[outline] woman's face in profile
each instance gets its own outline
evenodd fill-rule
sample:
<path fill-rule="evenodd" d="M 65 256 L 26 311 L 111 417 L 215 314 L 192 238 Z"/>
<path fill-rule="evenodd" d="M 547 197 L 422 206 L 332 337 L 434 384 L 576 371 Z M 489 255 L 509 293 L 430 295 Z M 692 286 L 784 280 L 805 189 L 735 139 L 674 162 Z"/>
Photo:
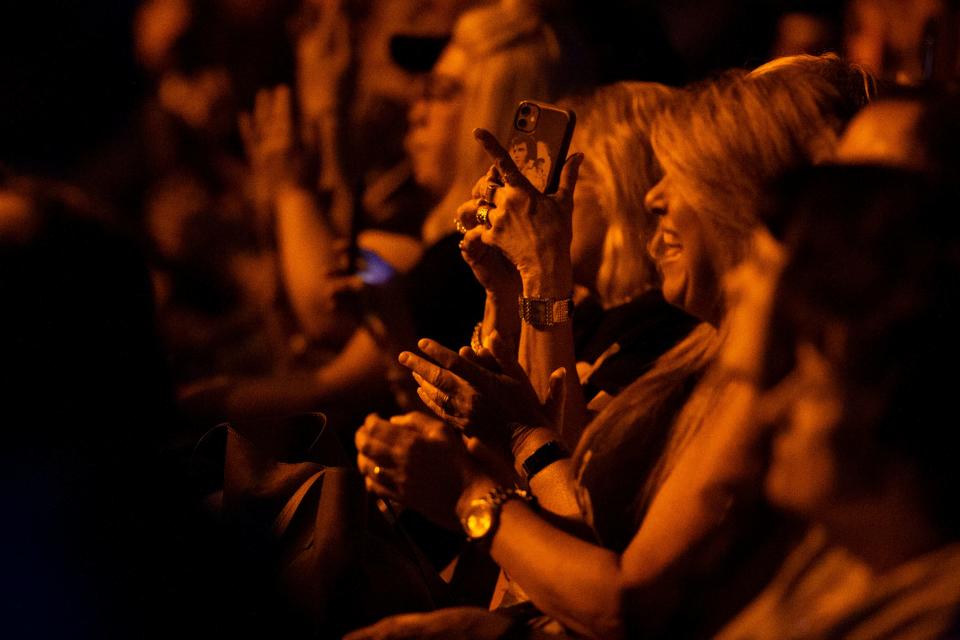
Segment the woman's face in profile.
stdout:
<path fill-rule="evenodd" d="M 416 182 L 439 196 L 445 193 L 450 186 L 456 164 L 457 137 L 463 113 L 464 101 L 463 78 L 467 68 L 466 54 L 458 47 L 450 45 L 444 51 L 427 80 L 422 94 L 412 105 L 409 116 L 410 127 L 404 143 L 412 165 Z"/>
<path fill-rule="evenodd" d="M 646 208 L 657 218 L 657 230 L 648 248 L 661 273 L 663 294 L 666 300 L 702 320 L 714 323 L 719 322 L 720 281 L 722 275 L 718 269 L 720 245 L 716 232 L 691 205 L 684 193 L 668 173 L 648 193 L 645 199 Z"/>
<path fill-rule="evenodd" d="M 808 342 L 801 342 L 795 349 L 795 365 L 793 371 L 774 387 L 763 393 L 758 401 L 758 414 L 776 429 L 765 486 L 768 499 L 775 505 L 802 515 L 814 518 L 835 501 L 840 483 L 841 467 L 834 442 L 842 411 L 842 399 L 838 383 L 827 360 L 819 350 Z"/>

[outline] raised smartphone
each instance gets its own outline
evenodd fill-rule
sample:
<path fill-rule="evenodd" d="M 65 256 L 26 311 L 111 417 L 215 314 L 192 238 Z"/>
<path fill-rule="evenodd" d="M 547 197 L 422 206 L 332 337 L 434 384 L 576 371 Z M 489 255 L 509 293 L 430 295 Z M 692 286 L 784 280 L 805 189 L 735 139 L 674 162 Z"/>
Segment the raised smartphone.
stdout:
<path fill-rule="evenodd" d="M 514 115 L 512 127 L 507 149 L 518 168 L 538 190 L 547 194 L 554 193 L 558 189 L 560 174 L 566 159 L 576 120 L 575 112 L 533 100 L 524 100 L 519 105 Z"/>

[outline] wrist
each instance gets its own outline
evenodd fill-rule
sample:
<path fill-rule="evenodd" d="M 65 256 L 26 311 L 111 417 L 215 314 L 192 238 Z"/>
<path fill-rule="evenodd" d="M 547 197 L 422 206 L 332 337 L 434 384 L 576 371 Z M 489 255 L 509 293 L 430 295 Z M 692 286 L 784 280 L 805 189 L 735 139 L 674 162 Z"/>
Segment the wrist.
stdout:
<path fill-rule="evenodd" d="M 513 457 L 515 469 L 521 474 L 523 461 L 543 445 L 553 440 L 560 440 L 559 434 L 553 429 L 546 427 L 525 427 L 521 429 L 516 429 L 511 440 L 511 453 Z"/>
<path fill-rule="evenodd" d="M 553 298 L 562 298 L 569 297 L 573 287 L 572 267 L 567 260 L 567 264 L 543 264 L 527 267 L 520 270 L 522 289 L 522 295 L 528 297 Z"/>

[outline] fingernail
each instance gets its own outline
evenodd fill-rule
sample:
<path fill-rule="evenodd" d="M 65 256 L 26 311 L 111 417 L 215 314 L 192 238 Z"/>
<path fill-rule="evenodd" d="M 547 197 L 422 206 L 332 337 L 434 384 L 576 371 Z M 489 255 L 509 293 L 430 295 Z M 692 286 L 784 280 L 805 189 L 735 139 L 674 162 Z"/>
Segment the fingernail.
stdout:
<path fill-rule="evenodd" d="M 424 338 L 425 339 L 420 339 L 417 344 L 420 349 L 424 349 L 429 345 L 429 341 L 428 340 Z"/>
<path fill-rule="evenodd" d="M 405 351 L 400 353 L 398 357 L 398 361 L 403 364 L 406 364 L 410 359 L 410 355 L 412 355 L 408 352 Z"/>

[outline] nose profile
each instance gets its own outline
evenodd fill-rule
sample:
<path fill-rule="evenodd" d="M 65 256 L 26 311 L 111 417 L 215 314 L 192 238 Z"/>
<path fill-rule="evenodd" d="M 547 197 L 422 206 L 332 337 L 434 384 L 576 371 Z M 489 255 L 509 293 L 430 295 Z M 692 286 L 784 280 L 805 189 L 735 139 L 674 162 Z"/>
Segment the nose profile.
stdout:
<path fill-rule="evenodd" d="M 408 113 L 408 121 L 410 128 L 416 128 L 423 127 L 426 123 L 428 112 L 428 108 L 427 101 L 422 98 L 417 98 L 412 104 Z"/>
<path fill-rule="evenodd" d="M 663 216 L 666 212 L 666 202 L 665 191 L 663 187 L 663 181 L 662 179 L 647 192 L 644 201 L 645 206 L 650 213 L 656 216 Z"/>

